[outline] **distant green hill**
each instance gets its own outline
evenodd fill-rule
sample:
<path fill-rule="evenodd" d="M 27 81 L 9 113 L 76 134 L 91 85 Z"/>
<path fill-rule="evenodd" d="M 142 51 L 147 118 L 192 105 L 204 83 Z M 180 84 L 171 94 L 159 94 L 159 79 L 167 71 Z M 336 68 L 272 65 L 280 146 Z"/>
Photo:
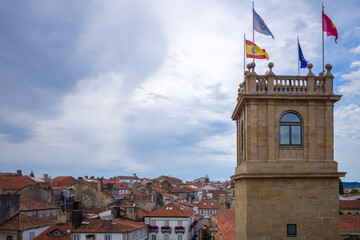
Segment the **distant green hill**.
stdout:
<path fill-rule="evenodd" d="M 343 182 L 343 187 L 346 188 L 360 188 L 360 183 L 358 182 Z"/>

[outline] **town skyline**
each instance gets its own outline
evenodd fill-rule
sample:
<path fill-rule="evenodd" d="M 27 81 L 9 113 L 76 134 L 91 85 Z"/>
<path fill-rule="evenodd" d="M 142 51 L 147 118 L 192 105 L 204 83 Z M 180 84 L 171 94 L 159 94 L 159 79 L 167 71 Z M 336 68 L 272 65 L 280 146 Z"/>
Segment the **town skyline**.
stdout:
<path fill-rule="evenodd" d="M 0 85 L 0 172 L 14 172 L 20 168 L 26 176 L 33 170 L 37 177 L 46 173 L 52 176 L 82 176 L 111 177 L 115 175 L 130 175 L 134 173 L 142 177 L 155 177 L 163 174 L 182 179 L 194 179 L 208 174 L 211 180 L 227 180 L 234 174 L 236 163 L 236 125 L 230 118 L 236 104 L 238 86 L 243 80 L 243 43 L 244 33 L 252 41 L 252 24 L 251 1 L 174 1 L 170 4 L 165 1 L 144 2 L 136 1 L 74 3 L 39 1 L 28 3 L 1 3 L 0 8 L 4 37 L 0 39 L 0 67 L 2 74 Z M 334 92 L 344 96 L 335 106 L 335 159 L 339 166 L 339 171 L 348 173 L 343 181 L 359 181 L 356 170 L 360 165 L 358 158 L 360 154 L 360 126 L 357 122 L 360 115 L 360 16 L 354 13 L 360 6 L 358 0 L 347 1 L 346 5 L 333 0 L 325 2 L 325 12 L 335 24 L 339 37 L 336 45 L 333 37 L 325 37 L 325 63 L 333 64 Z M 270 61 L 274 63 L 273 71 L 277 74 L 297 74 L 297 36 L 299 36 L 304 57 L 314 65 L 312 71 L 317 75 L 322 69 L 321 42 L 321 1 L 301 1 L 281 2 L 275 1 L 255 1 L 255 10 L 265 21 L 275 38 L 255 33 L 255 43 L 269 54 L 270 60 L 257 60 L 255 71 L 259 74 L 264 74 Z M 300 75 L 306 75 L 309 71 L 303 68 Z"/>

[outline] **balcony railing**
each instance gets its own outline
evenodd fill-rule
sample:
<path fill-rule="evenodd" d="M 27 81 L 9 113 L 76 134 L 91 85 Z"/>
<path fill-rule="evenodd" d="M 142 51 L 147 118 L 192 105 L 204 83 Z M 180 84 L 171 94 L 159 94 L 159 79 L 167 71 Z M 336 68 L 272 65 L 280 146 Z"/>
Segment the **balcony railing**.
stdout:
<path fill-rule="evenodd" d="M 161 232 L 164 233 L 171 233 L 171 227 L 169 226 L 162 226 L 161 228 Z"/>
<path fill-rule="evenodd" d="M 157 234 L 159 227 L 157 226 L 149 226 L 149 232 L 156 232 Z"/>
<path fill-rule="evenodd" d="M 240 85 L 239 92 L 239 96 L 244 93 L 261 93 L 284 94 L 333 94 L 333 76 L 330 71 L 333 67 L 329 64 L 326 64 L 326 73 L 321 72 L 317 77 L 311 70 L 313 66 L 310 62 L 308 65 L 309 73 L 305 76 L 299 76 L 275 75 L 272 70 L 274 63 L 268 63 L 269 71 L 264 75 L 257 75 L 254 70 L 255 68 L 255 63 L 249 63 L 247 66 L 248 70 L 245 74 L 245 81 Z"/>
<path fill-rule="evenodd" d="M 175 233 L 184 233 L 185 232 L 185 228 L 182 226 L 176 226 L 175 229 Z"/>

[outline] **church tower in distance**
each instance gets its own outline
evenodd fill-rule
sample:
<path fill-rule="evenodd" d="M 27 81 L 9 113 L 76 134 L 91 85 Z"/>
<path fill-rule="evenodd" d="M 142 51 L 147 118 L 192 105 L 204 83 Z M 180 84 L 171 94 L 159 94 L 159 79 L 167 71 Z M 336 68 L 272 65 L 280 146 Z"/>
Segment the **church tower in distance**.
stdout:
<path fill-rule="evenodd" d="M 333 93 L 333 76 L 330 71 L 333 66 L 326 64 L 326 74 L 321 73 L 316 77 L 311 70 L 313 66 L 310 62 L 308 66 L 309 71 L 306 76 L 293 76 L 275 75 L 272 70 L 274 64 L 269 62 L 269 72 L 264 75 L 257 75 L 255 71 L 255 63 L 249 63 L 245 75 L 245 81 L 240 85 L 236 107 L 232 116 L 237 126 L 237 166 L 235 170 L 235 175 L 231 177 L 235 182 L 235 206 L 236 240 L 309 239 L 326 240 L 339 238 L 339 178 L 346 175 L 342 172 L 338 172 L 337 164 L 334 160 L 333 112 L 334 104 L 342 97 Z"/>

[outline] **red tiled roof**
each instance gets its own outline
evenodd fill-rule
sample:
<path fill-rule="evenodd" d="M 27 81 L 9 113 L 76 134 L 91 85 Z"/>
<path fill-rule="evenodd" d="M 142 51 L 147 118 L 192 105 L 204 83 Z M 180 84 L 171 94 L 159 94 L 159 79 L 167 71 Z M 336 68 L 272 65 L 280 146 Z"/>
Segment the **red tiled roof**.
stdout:
<path fill-rule="evenodd" d="M 145 216 L 146 217 L 188 217 L 192 216 L 195 212 L 193 209 L 182 205 L 182 204 L 175 202 L 171 202 L 170 204 L 164 205 L 159 208 L 154 210 Z"/>
<path fill-rule="evenodd" d="M 202 199 L 198 204 L 198 208 L 201 209 L 220 209 L 220 204 L 216 201 L 213 199 Z"/>
<path fill-rule="evenodd" d="M 24 214 L 17 214 L 17 215 L 6 222 L 0 226 L 0 230 L 17 230 L 15 231 L 23 230 L 45 226 L 51 225 L 55 223 L 54 221 L 47 220 L 42 218 L 29 216 Z"/>
<path fill-rule="evenodd" d="M 344 214 L 339 216 L 339 227 L 340 231 L 360 231 L 360 215 L 348 214 Z"/>
<path fill-rule="evenodd" d="M 56 224 L 50 227 L 33 239 L 36 240 L 70 240 L 70 234 L 66 232 L 69 230 L 71 230 L 72 226 L 70 222 L 69 223 L 63 224 Z M 61 232 L 65 236 L 51 236 L 50 233 L 56 230 L 57 230 Z"/>
<path fill-rule="evenodd" d="M 197 205 L 192 203 L 186 202 L 182 203 L 183 205 L 189 207 L 194 208 L 192 207 L 197 207 Z"/>
<path fill-rule="evenodd" d="M 53 187 L 66 186 L 71 185 L 77 182 L 79 180 L 77 180 L 71 176 L 59 176 L 50 180 L 53 182 Z"/>
<path fill-rule="evenodd" d="M 161 195 L 171 198 L 175 199 L 175 198 L 179 200 L 186 199 L 184 198 L 183 197 L 172 194 L 164 193 L 160 193 Z"/>
<path fill-rule="evenodd" d="M 339 208 L 342 209 L 360 209 L 360 200 L 340 200 L 339 203 Z"/>
<path fill-rule="evenodd" d="M 202 218 L 204 217 L 204 216 L 200 214 L 196 214 L 194 217 L 194 220 L 198 220 L 197 221 Z"/>
<path fill-rule="evenodd" d="M 140 178 L 136 176 L 118 176 L 117 179 L 125 179 L 136 180 L 140 180 Z"/>
<path fill-rule="evenodd" d="M 231 240 L 235 239 L 235 215 L 234 208 L 230 208 L 230 209 L 220 212 L 212 216 L 212 218 L 216 220 L 218 228 L 218 232 L 215 236 L 215 240 Z"/>
<path fill-rule="evenodd" d="M 98 232 L 107 233 L 105 232 L 114 233 L 127 232 L 131 232 L 143 227 L 147 226 L 145 223 L 141 222 L 137 222 L 129 220 L 124 220 L 116 218 L 111 220 L 95 219 L 87 219 L 82 223 L 86 223 L 87 224 L 83 224 L 79 227 L 77 229 L 73 229 L 72 232 L 83 233 L 94 232 Z"/>
<path fill-rule="evenodd" d="M 60 209 L 60 207 L 58 206 L 46 203 L 39 202 L 26 198 L 20 198 L 20 211 L 32 211 L 37 210 L 54 209 Z"/>
<path fill-rule="evenodd" d="M 138 214 L 138 218 L 141 218 L 146 217 L 144 216 L 150 213 L 144 209 L 140 208 L 139 207 Z"/>
<path fill-rule="evenodd" d="M 29 185 L 36 185 L 37 183 L 29 177 L 27 176 L 4 176 L 0 177 L 0 189 L 9 190 L 20 190 Z"/>

